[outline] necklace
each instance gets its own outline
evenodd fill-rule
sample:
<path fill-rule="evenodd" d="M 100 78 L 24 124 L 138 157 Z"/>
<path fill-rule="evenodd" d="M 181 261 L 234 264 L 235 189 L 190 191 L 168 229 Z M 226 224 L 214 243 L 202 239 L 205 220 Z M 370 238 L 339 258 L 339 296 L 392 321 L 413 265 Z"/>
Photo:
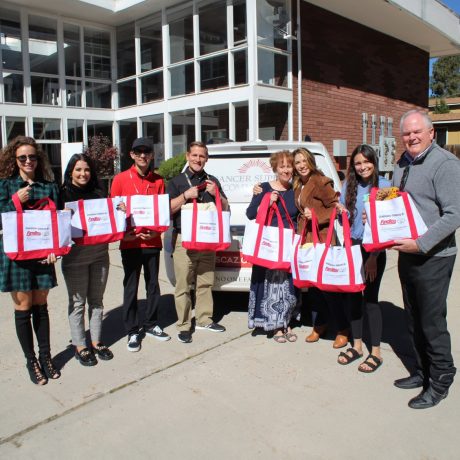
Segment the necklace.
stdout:
<path fill-rule="evenodd" d="M 147 182 L 146 188 L 144 193 L 140 193 L 140 192 L 136 184 L 135 180 L 132 175 L 132 173 L 130 170 L 130 178 L 133 185 L 136 191 L 136 194 L 139 195 L 148 195 L 148 189 L 150 188 L 150 184 Z M 140 176 L 142 184 L 144 184 L 144 178 Z"/>

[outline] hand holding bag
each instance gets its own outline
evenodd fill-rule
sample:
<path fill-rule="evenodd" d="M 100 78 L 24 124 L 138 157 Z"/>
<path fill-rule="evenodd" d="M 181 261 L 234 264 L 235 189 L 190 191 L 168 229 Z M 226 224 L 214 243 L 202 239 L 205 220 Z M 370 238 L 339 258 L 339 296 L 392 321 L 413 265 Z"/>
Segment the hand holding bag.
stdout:
<path fill-rule="evenodd" d="M 344 239 L 344 246 L 331 246 L 332 237 L 334 230 L 334 223 L 336 215 L 335 207 L 330 218 L 330 222 L 327 236 L 325 244 L 319 243 L 314 247 L 314 259 L 313 264 L 314 268 L 310 271 L 312 284 L 321 290 L 331 292 L 359 292 L 365 289 L 363 262 L 360 245 L 352 245 L 348 216 L 346 211 L 342 212 L 343 233 Z"/>
<path fill-rule="evenodd" d="M 12 260 L 29 260 L 46 258 L 53 252 L 56 256 L 62 256 L 69 253 L 72 245 L 71 234 L 71 211 L 58 211 L 54 202 L 48 198 L 44 198 L 36 202 L 32 208 L 24 210 L 16 192 L 12 198 L 16 211 L 1 213 L 3 232 L 3 242 L 5 254 Z"/>
<path fill-rule="evenodd" d="M 367 218 L 364 230 L 363 241 L 363 246 L 367 252 L 377 251 L 391 247 L 395 244 L 395 240 L 408 238 L 412 239 L 416 239 L 425 233 L 427 228 L 408 192 L 398 191 L 398 197 L 390 200 L 378 201 L 376 199 L 378 188 L 374 187 L 371 190 L 368 202 L 364 205 Z"/>
<path fill-rule="evenodd" d="M 65 203 L 65 207 L 71 209 L 73 213 L 71 221 L 72 231 L 72 238 L 76 245 L 91 245 L 115 242 L 123 238 L 126 225 L 126 213 L 116 208 L 124 200 L 123 196 L 122 197 L 108 198 L 81 200 Z"/>
<path fill-rule="evenodd" d="M 230 224 L 230 211 L 222 211 L 222 205 L 219 188 L 216 183 L 215 190 L 215 203 L 216 209 L 201 209 L 197 203 L 196 199 L 194 199 L 192 209 L 182 207 L 181 212 L 181 232 L 182 246 L 187 249 L 191 250 L 210 251 L 215 252 L 225 250 L 231 245 Z"/>
<path fill-rule="evenodd" d="M 294 232 L 294 227 L 283 199 L 280 195 L 278 199 L 285 211 L 288 220 L 289 228 L 284 227 L 280 212 L 277 203 L 273 203 L 270 207 L 270 197 L 271 193 L 267 192 L 263 197 L 257 213 L 256 219 L 250 221 L 246 224 L 243 242 L 242 252 L 246 261 L 267 268 L 287 271 L 291 270 L 290 254 Z M 270 224 L 275 213 L 278 221 L 278 226 L 273 228 Z"/>
<path fill-rule="evenodd" d="M 315 247 L 319 241 L 318 234 L 319 234 L 317 216 L 312 208 L 312 218 L 312 231 L 313 243 L 305 247 L 303 245 L 306 237 L 307 227 L 305 224 L 301 235 L 297 234 L 294 237 L 291 253 L 291 270 L 293 278 L 293 285 L 299 288 L 307 288 L 313 286 L 311 272 L 313 268 L 313 264 L 315 251 Z"/>
<path fill-rule="evenodd" d="M 154 194 L 152 195 L 134 195 L 126 197 L 126 213 L 130 220 L 130 228 L 134 228 L 136 233 L 141 233 L 148 231 L 164 232 L 169 228 L 170 222 L 170 200 L 168 194 Z"/>

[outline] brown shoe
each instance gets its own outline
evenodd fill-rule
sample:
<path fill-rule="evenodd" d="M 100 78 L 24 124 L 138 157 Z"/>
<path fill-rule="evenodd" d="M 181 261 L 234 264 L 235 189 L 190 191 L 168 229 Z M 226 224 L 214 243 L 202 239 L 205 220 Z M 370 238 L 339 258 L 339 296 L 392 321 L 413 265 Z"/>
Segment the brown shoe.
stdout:
<path fill-rule="evenodd" d="M 347 330 L 338 331 L 338 332 L 334 342 L 333 343 L 333 349 L 337 349 L 345 347 L 348 343 L 348 339 L 349 331 Z"/>
<path fill-rule="evenodd" d="M 327 325 L 321 325 L 319 326 L 314 326 L 312 332 L 305 339 L 306 342 L 310 343 L 317 342 L 321 336 L 325 333 L 327 329 Z"/>

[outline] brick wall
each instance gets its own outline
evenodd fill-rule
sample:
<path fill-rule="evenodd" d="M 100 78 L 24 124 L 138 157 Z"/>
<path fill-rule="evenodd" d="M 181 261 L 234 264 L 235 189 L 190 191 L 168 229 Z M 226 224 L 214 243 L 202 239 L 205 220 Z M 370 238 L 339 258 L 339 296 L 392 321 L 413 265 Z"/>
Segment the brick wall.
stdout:
<path fill-rule="evenodd" d="M 322 141 L 332 155 L 333 139 L 346 139 L 348 143 L 348 154 L 362 141 L 361 112 L 385 116 L 393 118 L 393 134 L 397 138 L 399 154 L 401 150 L 399 136 L 399 118 L 405 111 L 417 107 L 423 108 L 427 106 L 427 100 L 429 79 L 428 75 L 429 55 L 424 51 L 364 26 L 302 1 L 301 6 L 302 46 L 302 133 L 310 135 L 314 141 Z M 293 65 L 294 81 L 294 132 L 297 133 L 298 120 L 297 113 L 297 57 L 294 49 Z M 369 119 L 367 139 L 370 144 L 371 136 Z"/>

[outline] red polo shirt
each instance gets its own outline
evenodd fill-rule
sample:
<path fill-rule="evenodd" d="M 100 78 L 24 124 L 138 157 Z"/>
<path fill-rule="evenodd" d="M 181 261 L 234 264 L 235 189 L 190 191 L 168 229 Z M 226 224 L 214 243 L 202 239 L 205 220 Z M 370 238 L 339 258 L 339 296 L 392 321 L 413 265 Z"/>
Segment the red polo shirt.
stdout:
<path fill-rule="evenodd" d="M 140 176 L 134 164 L 130 169 L 120 173 L 114 177 L 111 188 L 110 197 L 121 196 L 144 195 L 165 194 L 165 186 L 163 178 L 159 175 L 150 171 L 146 176 Z M 120 241 L 120 249 L 141 248 L 149 248 L 153 247 L 162 248 L 161 236 L 158 236 L 150 240 L 146 241 L 139 239 L 132 241 Z"/>

